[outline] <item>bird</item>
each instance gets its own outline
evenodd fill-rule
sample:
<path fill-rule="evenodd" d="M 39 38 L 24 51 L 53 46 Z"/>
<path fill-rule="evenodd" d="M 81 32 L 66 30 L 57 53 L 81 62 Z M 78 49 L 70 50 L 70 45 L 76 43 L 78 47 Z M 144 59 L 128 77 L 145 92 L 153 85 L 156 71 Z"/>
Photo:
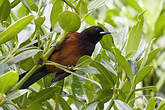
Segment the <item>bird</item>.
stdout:
<path fill-rule="evenodd" d="M 88 28 L 79 33 L 78 32 L 74 32 L 68 35 L 66 38 L 59 47 L 59 48 L 52 53 L 48 59 L 50 61 L 58 63 L 62 65 L 69 66 L 75 66 L 78 60 L 84 55 L 91 56 L 95 48 L 95 45 L 101 40 L 103 36 L 107 34 L 112 34 L 109 32 L 104 31 L 104 29 L 99 26 L 92 26 Z M 65 78 L 66 77 L 70 75 L 70 73 L 67 73 L 60 69 L 52 65 L 44 65 L 44 66 L 35 71 L 23 84 L 20 88 L 20 89 L 24 89 L 29 87 L 31 85 L 50 73 L 56 73 L 56 75 L 52 82 L 55 82 Z M 26 72 L 20 75 L 19 76 L 19 81 L 28 73 Z"/>

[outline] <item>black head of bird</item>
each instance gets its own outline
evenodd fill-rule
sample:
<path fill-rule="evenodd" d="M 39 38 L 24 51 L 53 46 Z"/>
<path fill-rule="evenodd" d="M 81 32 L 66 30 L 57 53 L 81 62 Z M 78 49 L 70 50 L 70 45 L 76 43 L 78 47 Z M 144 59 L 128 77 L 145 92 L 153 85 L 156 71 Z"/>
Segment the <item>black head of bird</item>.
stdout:
<path fill-rule="evenodd" d="M 95 44 L 101 40 L 103 36 L 107 34 L 112 34 L 109 32 L 105 32 L 101 27 L 97 26 L 92 26 L 86 29 L 80 33 L 81 39 L 82 40 L 84 40 L 91 43 Z"/>

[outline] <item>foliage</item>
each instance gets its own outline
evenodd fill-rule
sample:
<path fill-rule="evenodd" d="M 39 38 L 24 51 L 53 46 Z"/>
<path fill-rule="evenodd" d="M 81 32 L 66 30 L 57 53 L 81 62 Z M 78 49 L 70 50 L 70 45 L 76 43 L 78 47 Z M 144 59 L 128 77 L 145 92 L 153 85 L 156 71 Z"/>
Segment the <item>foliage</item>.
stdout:
<path fill-rule="evenodd" d="M 57 110 L 77 110 L 109 110 L 113 108 L 115 110 L 144 110 L 164 110 L 165 104 L 164 98 L 165 94 L 164 88 L 165 86 L 164 64 L 165 54 L 164 50 L 165 24 L 165 1 L 163 0 L 1 0 L 0 3 L 0 82 L 0 109 L 5 110 L 34 110 L 38 109 Z M 73 69 L 77 71 L 71 71 L 70 68 L 59 64 L 46 61 L 50 55 L 64 40 L 68 33 L 79 31 L 79 32 L 92 25 L 97 25 L 112 33 L 111 35 L 105 35 L 97 45 L 91 57 L 87 56 L 82 57 Z M 36 70 L 43 65 L 36 65 L 40 58 L 44 59 L 44 64 L 51 64 L 71 74 L 68 78 L 52 84 L 51 80 L 55 75 L 49 75 L 43 78 L 31 86 L 27 89 L 18 89 L 28 78 Z M 25 71 L 29 71 L 27 76 L 25 78 L 18 82 L 18 73 L 20 74 Z"/>

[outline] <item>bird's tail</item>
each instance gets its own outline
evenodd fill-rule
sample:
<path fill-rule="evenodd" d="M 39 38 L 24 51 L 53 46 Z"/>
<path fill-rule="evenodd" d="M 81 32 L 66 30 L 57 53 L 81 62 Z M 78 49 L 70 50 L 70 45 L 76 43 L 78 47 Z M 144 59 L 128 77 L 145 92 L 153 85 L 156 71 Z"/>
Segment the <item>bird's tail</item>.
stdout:
<path fill-rule="evenodd" d="M 20 89 L 24 89 L 29 87 L 31 85 L 36 82 L 40 79 L 47 75 L 48 73 L 48 72 L 45 68 L 44 66 L 35 71 L 35 73 L 27 79 L 24 83 L 20 88 Z M 24 73 L 20 75 L 19 76 L 19 82 L 28 72 L 28 71 Z"/>
<path fill-rule="evenodd" d="M 43 67 L 42 67 L 35 71 L 35 73 L 26 80 L 20 88 L 21 89 L 26 89 L 27 88 L 31 85 L 39 80 L 47 75 L 49 74 L 47 73 L 49 73 L 45 67 L 44 65 Z M 59 73 L 56 73 L 56 75 L 54 79 L 53 78 L 52 82 L 56 82 L 65 78 L 66 77 L 70 75 L 70 74 L 63 72 Z M 29 71 L 22 73 L 24 74 L 19 75 L 19 82 L 28 72 Z"/>

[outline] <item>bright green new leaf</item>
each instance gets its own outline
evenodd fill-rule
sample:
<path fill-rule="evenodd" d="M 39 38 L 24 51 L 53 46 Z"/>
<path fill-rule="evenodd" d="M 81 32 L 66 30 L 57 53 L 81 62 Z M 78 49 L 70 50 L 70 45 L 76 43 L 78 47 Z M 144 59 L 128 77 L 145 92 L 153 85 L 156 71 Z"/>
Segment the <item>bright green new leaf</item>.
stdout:
<path fill-rule="evenodd" d="M 1 6 L 5 0 L 0 0 L 0 8 Z"/>
<path fill-rule="evenodd" d="M 140 70 L 139 71 L 135 77 L 135 82 L 134 80 L 135 84 L 135 85 L 142 81 L 143 79 L 144 81 L 144 79 L 147 75 L 152 69 L 152 67 L 151 66 L 147 66 L 145 67 Z"/>
<path fill-rule="evenodd" d="M 164 23 L 165 17 L 165 13 L 163 10 L 162 13 L 157 20 L 155 24 L 155 29 L 154 36 L 157 38 L 162 35 L 165 30 L 165 21 Z"/>
<path fill-rule="evenodd" d="M 86 18 L 85 16 L 85 21 L 90 25 L 96 25 L 94 17 L 90 15 L 89 14 Z"/>
<path fill-rule="evenodd" d="M 12 90 L 12 88 L 17 82 L 19 78 L 19 76 L 17 72 L 11 71 L 12 72 L 8 72 L 0 76 L 0 93 L 7 93 L 11 88 Z"/>
<path fill-rule="evenodd" d="M 63 11 L 63 7 L 64 3 L 63 0 L 55 0 L 54 5 L 53 3 L 53 8 L 52 8 L 50 17 L 51 25 L 52 30 L 53 29 L 58 20 L 59 14 Z"/>
<path fill-rule="evenodd" d="M 149 100 L 148 104 L 147 105 L 147 109 L 145 110 L 154 110 L 155 108 L 156 102 L 156 98 L 155 97 L 151 97 Z"/>
<path fill-rule="evenodd" d="M 121 52 L 116 48 L 114 48 L 112 49 L 115 56 L 118 64 L 122 67 L 128 76 L 132 79 L 133 79 L 133 74 L 130 66 L 128 62 L 125 58 L 125 57 L 121 55 Z"/>
<path fill-rule="evenodd" d="M 139 18 L 139 19 L 136 25 L 134 25 L 129 35 L 129 37 L 126 49 L 127 51 L 127 56 L 129 53 L 130 57 L 133 57 L 137 50 L 140 42 L 141 40 L 143 26 L 144 20 L 143 16 L 144 12 L 140 14 L 138 18 Z"/>
<path fill-rule="evenodd" d="M 76 14 L 72 12 L 68 11 L 66 11 L 62 13 L 59 15 L 59 23 L 62 29 L 67 32 L 75 32 L 80 28 L 81 22 L 80 17 Z"/>
<path fill-rule="evenodd" d="M 135 9 L 140 12 L 142 11 L 141 7 L 139 5 L 136 1 L 137 0 L 126 0 L 127 3 Z"/>
<path fill-rule="evenodd" d="M 10 8 L 11 10 L 10 3 L 8 0 L 3 0 L 1 1 L 0 2 L 0 22 L 1 22 L 7 19 L 10 13 Z"/>
<path fill-rule="evenodd" d="M 14 37 L 16 36 L 14 35 L 16 35 L 30 23 L 31 23 L 31 22 L 34 18 L 34 16 L 33 15 L 29 15 L 25 17 L 24 17 L 16 22 L 14 22 L 16 23 L 10 26 L 4 31 L 1 33 L 0 34 L 0 44 L 4 43 L 10 40 Z"/>
<path fill-rule="evenodd" d="M 165 101 L 163 101 L 165 100 L 161 101 L 157 109 L 155 110 L 165 110 Z"/>
<path fill-rule="evenodd" d="M 88 13 L 87 2 L 86 0 L 79 0 L 77 7 L 76 7 L 79 12 L 80 15 L 84 15 Z"/>

